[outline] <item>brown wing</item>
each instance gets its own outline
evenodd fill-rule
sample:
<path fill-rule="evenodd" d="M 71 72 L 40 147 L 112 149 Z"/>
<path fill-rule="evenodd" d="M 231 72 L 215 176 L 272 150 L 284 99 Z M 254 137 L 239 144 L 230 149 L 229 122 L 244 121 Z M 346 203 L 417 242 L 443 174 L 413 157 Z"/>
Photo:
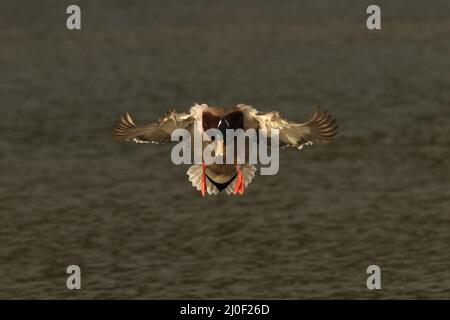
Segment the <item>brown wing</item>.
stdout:
<path fill-rule="evenodd" d="M 171 141 L 171 135 L 174 130 L 180 128 L 187 128 L 194 122 L 194 118 L 189 113 L 176 113 L 175 110 L 171 110 L 162 118 L 156 123 L 143 126 L 137 126 L 131 117 L 128 113 L 121 115 L 119 123 L 114 126 L 114 135 L 118 140 L 133 141 L 137 143 L 166 143 Z"/>
<path fill-rule="evenodd" d="M 309 121 L 305 123 L 298 123 L 286 120 L 277 112 L 261 113 L 251 107 L 247 106 L 242 109 L 247 115 L 248 123 L 251 123 L 250 127 L 255 127 L 255 122 L 258 129 L 266 129 L 269 135 L 271 129 L 278 129 L 279 131 L 280 146 L 290 146 L 297 147 L 301 149 L 303 145 L 315 143 L 327 143 L 332 141 L 337 132 L 336 120 L 331 114 L 326 111 L 321 111 L 319 107 L 316 107 L 315 113 Z"/>

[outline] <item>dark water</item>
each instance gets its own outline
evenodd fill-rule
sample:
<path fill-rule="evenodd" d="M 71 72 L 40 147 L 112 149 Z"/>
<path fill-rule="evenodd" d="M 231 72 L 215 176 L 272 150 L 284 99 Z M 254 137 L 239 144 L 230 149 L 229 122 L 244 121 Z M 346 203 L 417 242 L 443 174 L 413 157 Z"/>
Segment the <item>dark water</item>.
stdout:
<path fill-rule="evenodd" d="M 382 31 L 368 31 L 364 24 L 369 1 L 284 1 L 282 6 L 269 1 L 236 2 L 176 1 L 82 1 L 82 31 L 72 32 L 65 30 L 65 4 L 61 1 L 2 1 L 0 5 L 0 173 L 0 298 L 450 298 L 450 167 L 450 34 L 450 1 L 377 1 L 382 9 Z M 170 163 L 170 146 L 119 144 L 109 134 L 120 112 L 129 111 L 140 123 L 152 122 L 173 106 L 181 110 L 196 102 L 227 106 L 244 102 L 265 110 L 278 110 L 293 120 L 306 121 L 317 103 L 336 114 L 341 128 L 337 140 L 331 145 L 284 151 L 281 155 L 281 170 L 277 176 L 257 176 L 244 197 L 217 196 L 203 199 L 187 182 L 186 169 Z M 75 292 L 66 290 L 66 266 L 77 263 L 82 269 L 82 290 Z M 382 267 L 382 291 L 369 291 L 366 287 L 366 267 L 372 263 Z"/>

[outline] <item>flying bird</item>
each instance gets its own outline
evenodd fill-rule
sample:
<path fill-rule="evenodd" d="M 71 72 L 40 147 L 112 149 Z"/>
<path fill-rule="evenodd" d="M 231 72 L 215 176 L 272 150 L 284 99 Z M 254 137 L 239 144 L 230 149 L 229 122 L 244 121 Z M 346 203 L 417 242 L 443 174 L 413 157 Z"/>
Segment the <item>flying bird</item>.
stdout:
<path fill-rule="evenodd" d="M 314 143 L 330 143 L 336 135 L 338 126 L 334 117 L 326 111 L 321 111 L 318 106 L 310 120 L 304 123 L 297 123 L 284 119 L 278 111 L 266 112 L 260 112 L 251 106 L 242 104 L 230 108 L 212 107 L 205 104 L 195 104 L 188 112 L 178 113 L 174 110 L 170 111 L 156 123 L 140 126 L 136 125 L 129 113 L 122 114 L 118 123 L 114 128 L 114 135 L 116 139 L 124 141 L 132 141 L 136 143 L 148 143 L 161 144 L 171 142 L 171 134 L 177 129 L 187 129 L 192 135 L 196 129 L 201 135 L 209 129 L 218 129 L 224 136 L 227 129 L 236 129 L 263 131 L 269 132 L 273 129 L 278 129 L 279 137 L 279 147 L 294 147 L 301 149 L 306 145 L 310 145 Z M 242 194 L 255 176 L 256 168 L 253 164 L 248 163 L 242 164 L 235 163 L 229 164 L 208 164 L 202 163 L 193 165 L 186 171 L 193 186 L 205 196 L 205 194 L 217 194 L 223 190 L 228 194 Z M 215 154 L 223 154 L 227 143 L 224 139 L 216 142 Z M 210 143 L 202 142 L 202 150 Z"/>

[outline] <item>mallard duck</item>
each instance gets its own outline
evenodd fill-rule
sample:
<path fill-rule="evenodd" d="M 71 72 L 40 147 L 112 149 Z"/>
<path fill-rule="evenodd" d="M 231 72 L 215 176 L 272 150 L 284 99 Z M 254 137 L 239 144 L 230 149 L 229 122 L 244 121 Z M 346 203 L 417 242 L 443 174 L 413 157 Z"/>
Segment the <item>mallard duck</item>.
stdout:
<path fill-rule="evenodd" d="M 279 147 L 294 147 L 301 149 L 306 145 L 310 145 L 314 143 L 330 143 L 337 133 L 337 126 L 334 118 L 330 113 L 321 111 L 318 106 L 310 120 L 304 123 L 291 122 L 283 118 L 279 112 L 260 112 L 251 106 L 242 104 L 230 108 L 212 107 L 205 104 L 195 104 L 188 112 L 178 113 L 174 110 L 168 112 L 158 122 L 138 127 L 128 113 L 122 114 L 119 122 L 114 128 L 114 135 L 118 140 L 133 141 L 137 143 L 153 143 L 158 144 L 171 142 L 171 136 L 175 129 L 185 129 L 194 135 L 196 130 L 202 135 L 209 129 L 218 129 L 225 138 L 227 129 L 240 129 L 244 130 L 253 129 L 257 131 L 263 129 L 269 131 L 273 129 L 278 129 L 279 135 Z M 218 194 L 221 190 L 229 194 L 243 194 L 255 176 L 256 168 L 254 164 L 247 163 L 239 164 L 235 162 L 231 164 L 206 164 L 202 162 L 191 166 L 187 171 L 191 184 L 204 195 L 209 194 Z M 224 139 L 216 146 L 215 154 L 225 153 L 224 145 L 228 142 Z M 210 143 L 202 142 L 202 150 Z"/>

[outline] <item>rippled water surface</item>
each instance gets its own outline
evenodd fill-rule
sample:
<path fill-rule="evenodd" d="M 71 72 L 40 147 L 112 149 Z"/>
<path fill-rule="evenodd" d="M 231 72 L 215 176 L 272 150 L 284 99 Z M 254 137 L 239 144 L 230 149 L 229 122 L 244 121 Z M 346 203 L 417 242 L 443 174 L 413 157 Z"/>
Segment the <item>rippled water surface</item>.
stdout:
<path fill-rule="evenodd" d="M 284 1 L 282 6 L 270 1 L 245 2 L 229 1 L 218 4 L 174 1 L 94 2 L 82 1 L 82 31 L 72 32 L 65 29 L 65 7 L 61 2 L 39 0 L 23 5 L 11 0 L 0 2 L 0 172 L 0 298 L 410 298 L 450 298 L 450 174 L 448 162 L 450 155 L 450 3 L 446 1 L 417 1 L 412 8 L 407 1 L 379 1 L 382 8 L 382 31 L 369 31 L 364 27 L 368 1 Z M 170 163 L 170 146 L 119 144 L 110 137 L 111 129 L 121 112 L 129 111 L 140 124 L 155 121 L 172 106 L 181 111 L 196 102 L 228 107 L 244 101 L 266 111 L 276 109 L 292 120 L 306 121 L 317 103 L 337 115 L 341 131 L 334 144 L 281 152 L 281 169 L 277 176 L 257 176 L 244 197 L 203 197 L 187 182 L 186 167 Z M 382 290 L 375 292 L 366 289 L 366 267 L 372 263 L 382 267 Z M 82 290 L 75 292 L 65 289 L 67 265 L 78 264 L 82 270 Z"/>

